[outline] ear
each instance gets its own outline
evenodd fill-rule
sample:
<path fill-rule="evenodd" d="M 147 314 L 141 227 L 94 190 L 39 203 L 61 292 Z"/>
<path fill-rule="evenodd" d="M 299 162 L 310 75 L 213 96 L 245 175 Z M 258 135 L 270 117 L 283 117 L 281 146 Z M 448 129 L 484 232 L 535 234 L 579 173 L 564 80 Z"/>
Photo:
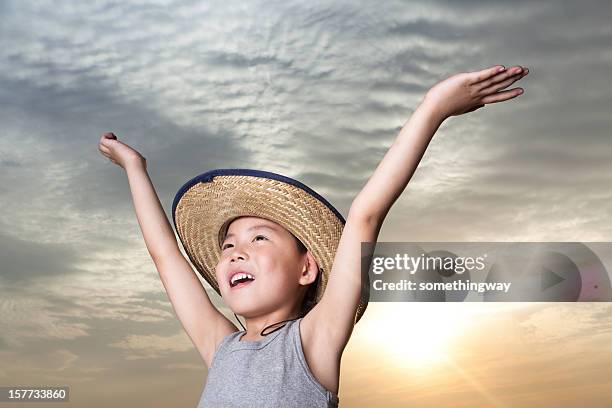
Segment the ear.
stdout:
<path fill-rule="evenodd" d="M 312 283 L 316 280 L 318 273 L 318 266 L 314 257 L 309 250 L 307 251 L 303 266 L 302 267 L 300 278 L 300 284 L 304 285 L 308 285 Z"/>

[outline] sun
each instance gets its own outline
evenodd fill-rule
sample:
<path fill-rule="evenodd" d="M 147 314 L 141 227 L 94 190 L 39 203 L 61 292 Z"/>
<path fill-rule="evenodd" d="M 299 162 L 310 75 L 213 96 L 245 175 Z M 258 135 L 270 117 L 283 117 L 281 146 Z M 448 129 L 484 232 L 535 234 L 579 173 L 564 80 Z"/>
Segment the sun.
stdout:
<path fill-rule="evenodd" d="M 466 329 L 473 314 L 473 308 L 466 304 L 429 302 L 424 303 L 416 302 L 408 303 L 389 303 L 378 305 L 372 310 L 368 310 L 368 318 L 364 320 L 363 333 L 372 346 L 399 367 L 406 368 L 411 367 L 421 369 L 436 366 L 448 362 L 453 353 L 453 342 Z"/>

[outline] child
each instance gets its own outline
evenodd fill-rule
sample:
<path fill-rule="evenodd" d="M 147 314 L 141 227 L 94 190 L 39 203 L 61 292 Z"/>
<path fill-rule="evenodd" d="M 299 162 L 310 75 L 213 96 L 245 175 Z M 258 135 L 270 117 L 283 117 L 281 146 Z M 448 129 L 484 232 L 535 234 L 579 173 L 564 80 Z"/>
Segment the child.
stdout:
<path fill-rule="evenodd" d="M 181 252 L 146 171 L 146 159 L 111 133 L 103 134 L 99 143 L 100 152 L 126 171 L 138 219 L 147 247 L 178 318 L 209 369 L 199 406 L 292 407 L 337 407 L 341 356 L 354 327 L 368 305 L 369 281 L 361 272 L 361 242 L 375 242 L 386 215 L 409 181 L 434 133 L 445 119 L 481 108 L 487 104 L 509 100 L 521 94 L 522 88 L 505 89 L 528 73 L 527 68 L 495 66 L 481 71 L 457 74 L 437 84 L 429 90 L 371 177 L 352 203 L 346 221 L 324 198 L 298 181 L 269 172 L 244 169 L 216 169 L 193 178 L 178 191 L 173 204 L 173 219 L 177 233 L 191 262 L 232 311 L 245 317 L 246 327 L 241 331 L 213 306 L 192 268 Z"/>

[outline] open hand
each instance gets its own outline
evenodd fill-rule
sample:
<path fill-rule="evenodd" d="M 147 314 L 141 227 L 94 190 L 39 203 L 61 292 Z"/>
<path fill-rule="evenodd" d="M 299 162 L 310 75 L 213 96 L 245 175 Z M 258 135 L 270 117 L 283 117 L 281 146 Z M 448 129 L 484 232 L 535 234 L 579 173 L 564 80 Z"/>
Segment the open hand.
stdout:
<path fill-rule="evenodd" d="M 125 170 L 128 165 L 135 164 L 144 166 L 146 169 L 146 159 L 136 150 L 124 143 L 119 141 L 114 133 L 110 132 L 108 133 L 104 133 L 100 139 L 98 148 L 100 152 L 112 162 L 120 166 Z"/>
<path fill-rule="evenodd" d="M 529 70 L 520 66 L 514 66 L 499 72 L 503 66 L 498 65 L 481 71 L 456 74 L 438 83 L 429 90 L 424 99 L 423 103 L 427 104 L 444 119 L 470 112 L 483 107 L 487 104 L 501 102 L 514 98 L 523 93 L 523 88 L 504 89 L 528 74 Z"/>

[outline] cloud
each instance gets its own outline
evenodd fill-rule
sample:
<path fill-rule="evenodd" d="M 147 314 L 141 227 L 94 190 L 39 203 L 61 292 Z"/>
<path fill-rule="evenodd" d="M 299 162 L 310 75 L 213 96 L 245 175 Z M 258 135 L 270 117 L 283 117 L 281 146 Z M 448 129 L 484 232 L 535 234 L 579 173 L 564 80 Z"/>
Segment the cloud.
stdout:
<path fill-rule="evenodd" d="M 6 290 L 6 287 L 2 287 L 2 296 L 0 300 L 0 325 L 3 329 L 0 335 L 2 342 L 9 348 L 22 348 L 24 340 L 35 338 L 63 339 L 68 340 L 89 335 L 90 326 L 84 323 L 65 320 L 62 312 L 53 311 L 53 305 L 49 300 L 39 296 L 26 296 L 23 292 L 17 293 Z"/>
<path fill-rule="evenodd" d="M 110 344 L 108 346 L 127 350 L 126 360 L 144 359 L 153 359 L 162 357 L 170 353 L 192 350 L 194 346 L 187 335 L 182 330 L 176 334 L 171 336 L 147 335 L 129 335 L 119 341 Z"/>
<path fill-rule="evenodd" d="M 535 225 L 529 234 L 564 222 L 573 203 L 543 221 L 538 216 L 550 203 L 570 194 L 560 175 L 586 181 L 579 196 L 601 208 L 609 197 L 595 195 L 595 189 L 610 178 L 593 176 L 608 162 L 600 153 L 606 141 L 593 134 L 607 124 L 605 113 L 598 109 L 610 94 L 592 86 L 576 88 L 572 63 L 549 65 L 542 53 L 533 53 L 521 38 L 531 38 L 543 47 L 559 35 L 589 41 L 608 38 L 590 25 L 574 36 L 556 32 L 557 22 L 571 19 L 571 6 L 556 8 L 544 5 L 509 10 L 501 3 L 467 5 L 479 10 L 466 16 L 465 10 L 441 1 L 426 8 L 390 3 L 383 7 L 328 4 L 315 11 L 295 3 L 265 13 L 254 26 L 239 23 L 258 8 L 254 2 L 237 9 L 186 2 L 143 3 L 139 5 L 93 2 L 78 6 L 44 2 L 35 4 L 12 3 L 5 30 L 18 39 L 4 50 L 5 99 L 14 101 L 6 118 L 9 132 L 25 126 L 22 113 L 27 109 L 38 129 L 57 128 L 56 132 L 33 130 L 34 134 L 63 141 L 54 152 L 61 157 L 70 157 L 67 147 L 94 150 L 94 141 L 69 136 L 74 133 L 98 135 L 100 129 L 112 127 L 145 152 L 167 213 L 171 198 L 183 182 L 207 168 L 223 164 L 256 167 L 300 177 L 325 193 L 336 206 L 345 209 L 365 182 L 428 87 L 451 73 L 492 65 L 490 61 L 503 55 L 495 46 L 503 34 L 505 55 L 530 55 L 522 64 L 532 66 L 531 76 L 524 79 L 530 96 L 446 124 L 431 145 L 409 188 L 419 199 L 418 203 L 402 197 L 396 207 L 402 214 L 429 209 L 412 228 L 415 234 L 429 234 L 427 226 L 456 209 L 473 219 L 469 231 L 482 237 L 495 235 L 488 223 L 511 231 L 516 225 L 507 217 L 526 205 L 534 210 L 523 215 Z M 72 210 L 86 210 L 97 224 L 112 214 L 118 224 L 134 221 L 122 176 L 100 183 L 100 166 L 78 166 L 68 161 L 60 168 L 69 175 L 57 193 L 71 198 Z M 568 118 L 591 129 L 580 150 L 557 148 L 554 141 L 575 136 L 556 121 Z M 462 216 L 437 225 L 440 235 L 466 233 Z M 603 77 L 604 56 L 595 54 L 580 62 L 595 77 Z M 603 217 L 592 214 L 554 232 L 567 235 L 570 229 L 600 225 Z M 24 36 L 22 20 L 27 17 L 45 30 Z M 573 104 L 561 101 L 588 96 L 577 115 Z M 599 238 L 612 231 L 600 229 L 589 236 Z M 16 211 L 20 219 L 33 212 L 26 209 Z M 479 222 L 484 206 L 489 222 Z M 536 187 L 543 192 L 537 197 L 529 195 Z M 489 47 L 475 51 L 474 42 Z M 19 162 L 6 158 L 7 168 Z M 77 223 L 66 211 L 61 217 Z M 503 20 L 494 19 L 503 10 Z M 74 26 L 84 18 L 88 23 Z M 286 16 L 290 12 L 291 31 Z"/>
<path fill-rule="evenodd" d="M 566 344 L 585 338 L 591 340 L 603 337 L 611 338 L 612 334 L 612 324 L 607 319 L 612 313 L 612 306 L 605 303 L 578 303 L 576 304 L 557 304 L 538 310 L 522 321 L 519 326 L 523 328 L 525 339 L 530 342 L 549 345 Z"/>
<path fill-rule="evenodd" d="M 3 124 L 0 139 L 0 342 L 1 374 L 12 378 L 12 367 L 22 367 L 16 353 L 31 351 L 40 340 L 62 341 L 67 345 L 95 342 L 99 330 L 113 349 L 134 359 L 154 359 L 194 348 L 183 332 L 167 336 L 136 333 L 128 337 L 104 331 L 108 324 L 130 324 L 150 334 L 176 320 L 140 232 L 125 172 L 100 155 L 96 146 L 102 132 L 111 131 L 146 156 L 149 172 L 168 220 L 173 197 L 185 181 L 213 167 L 257 168 L 296 177 L 326 197 L 346 215 L 353 198 L 366 183 L 429 87 L 453 73 L 480 69 L 497 64 L 529 66 L 531 73 L 519 84 L 527 90 L 522 97 L 443 122 L 412 179 L 390 213 L 380 234 L 380 240 L 605 241 L 612 237 L 609 146 L 609 81 L 611 36 L 607 3 L 591 1 L 560 5 L 520 1 L 520 8 L 501 2 L 342 2 L 324 3 L 283 2 L 271 7 L 255 1 L 238 4 L 193 1 L 77 2 L 47 0 L 34 2 L 0 2 L 0 120 Z M 552 306 L 525 317 L 512 339 L 545 350 L 548 339 L 578 347 L 604 344 L 609 335 L 606 309 L 583 310 Z M 57 368 L 66 382 L 93 379 L 97 374 L 95 366 L 75 372 L 74 350 L 63 347 L 52 365 L 30 360 L 23 369 Z M 206 290 L 223 313 L 232 313 L 205 283 Z M 165 369 L 192 370 L 195 366 L 168 363 Z M 497 327 L 510 327 L 510 318 Z"/>
<path fill-rule="evenodd" d="M 6 235 L 0 232 L 0 259 L 2 259 L 2 270 L 0 275 L 0 279 L 10 282 L 21 281 L 31 281 L 41 277 L 50 277 L 65 274 L 78 273 L 79 271 L 73 267 L 73 263 L 79 258 L 78 251 L 73 247 L 66 244 L 54 242 L 43 243 L 24 240 Z"/>
<path fill-rule="evenodd" d="M 126 279 L 109 276 L 103 278 L 77 276 L 72 278 L 40 279 L 35 283 L 9 285 L 0 281 L 0 289 L 2 293 L 0 300 L 0 327 L 4 328 L 0 333 L 0 349 L 19 349 L 30 339 L 57 339 L 72 340 L 90 336 L 93 329 L 103 325 L 106 319 L 118 321 L 149 324 L 174 320 L 170 303 L 157 300 L 159 288 L 154 285 L 155 291 L 149 293 L 144 285 L 134 286 Z"/>
<path fill-rule="evenodd" d="M 203 365 L 199 365 L 187 363 L 173 363 L 175 364 L 170 364 L 162 365 L 162 368 L 169 370 L 185 370 L 202 371 L 204 367 Z"/>
<path fill-rule="evenodd" d="M 83 367 L 77 363 L 81 357 L 67 349 L 60 348 L 45 351 L 39 350 L 22 350 L 19 352 L 8 352 L 0 351 L 0 358 L 3 362 L 3 367 L 7 370 L 0 370 L 0 377 L 21 378 L 27 377 L 32 378 L 40 378 L 67 384 L 74 382 L 83 382 L 92 381 L 94 377 L 86 375 L 90 373 L 98 373 L 107 369 L 101 367 L 94 368 L 88 367 Z"/>

